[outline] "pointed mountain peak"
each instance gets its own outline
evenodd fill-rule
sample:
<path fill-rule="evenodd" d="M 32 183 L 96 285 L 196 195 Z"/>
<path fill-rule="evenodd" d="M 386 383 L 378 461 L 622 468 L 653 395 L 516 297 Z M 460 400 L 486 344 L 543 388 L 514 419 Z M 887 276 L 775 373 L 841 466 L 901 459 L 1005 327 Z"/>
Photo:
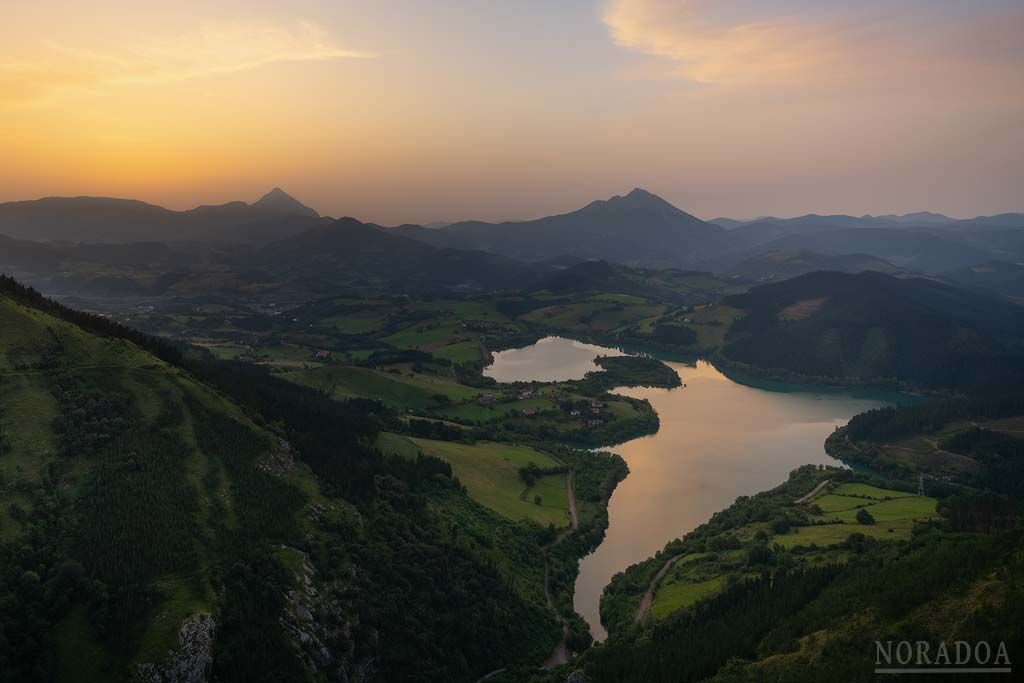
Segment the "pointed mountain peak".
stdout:
<path fill-rule="evenodd" d="M 662 198 L 642 188 L 637 187 L 624 196 L 614 197 L 609 201 L 636 207 L 669 208 L 679 211 L 678 209 Z"/>
<path fill-rule="evenodd" d="M 294 199 L 279 187 L 275 187 L 263 196 L 259 201 L 269 201 L 285 199 L 294 201 Z"/>
<path fill-rule="evenodd" d="M 596 202 L 591 206 L 604 206 L 621 210 L 655 212 L 673 214 L 691 218 L 695 218 L 685 212 L 664 199 L 642 188 L 637 187 L 624 196 L 615 196 L 605 202 Z"/>
<path fill-rule="evenodd" d="M 659 199 L 661 198 L 640 187 L 636 187 L 627 194 L 625 198 L 632 199 Z"/>
<path fill-rule="evenodd" d="M 276 187 L 264 195 L 256 202 L 251 206 L 270 212 L 288 214 L 294 214 L 315 217 L 319 217 L 319 214 L 314 210 L 306 206 L 288 194 L 279 187 Z"/>

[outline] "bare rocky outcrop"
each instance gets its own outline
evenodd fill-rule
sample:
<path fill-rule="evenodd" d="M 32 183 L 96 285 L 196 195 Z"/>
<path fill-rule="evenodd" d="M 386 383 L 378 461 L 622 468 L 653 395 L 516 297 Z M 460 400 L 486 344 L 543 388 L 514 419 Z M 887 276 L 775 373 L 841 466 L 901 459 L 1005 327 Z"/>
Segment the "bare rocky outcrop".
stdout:
<path fill-rule="evenodd" d="M 138 683 L 204 683 L 208 678 L 212 662 L 213 645 L 216 625 L 212 616 L 208 614 L 195 614 L 186 618 L 182 623 L 179 633 L 179 649 L 170 652 L 167 659 L 162 663 L 157 664 L 151 663 L 142 664 L 137 667 L 133 679 Z"/>
<path fill-rule="evenodd" d="M 362 683 L 372 680 L 375 670 L 374 658 L 357 659 L 351 621 L 347 616 L 340 601 L 335 596 L 332 584 L 320 585 L 315 580 L 315 569 L 305 553 L 292 549 L 302 555 L 302 566 L 296 577 L 296 587 L 289 591 L 281 623 L 295 645 L 307 670 L 328 680 L 344 683 Z"/>
<path fill-rule="evenodd" d="M 280 475 L 284 475 L 294 467 L 295 455 L 290 443 L 284 439 L 278 439 L 277 442 L 267 455 L 257 463 L 258 467 L 271 474 Z"/>

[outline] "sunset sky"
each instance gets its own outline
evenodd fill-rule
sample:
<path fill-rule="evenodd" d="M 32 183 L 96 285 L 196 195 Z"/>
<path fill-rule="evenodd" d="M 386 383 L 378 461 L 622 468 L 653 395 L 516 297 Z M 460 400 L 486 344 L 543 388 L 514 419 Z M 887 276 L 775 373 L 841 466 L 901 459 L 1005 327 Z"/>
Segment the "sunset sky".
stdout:
<path fill-rule="evenodd" d="M 903 212 L 926 209 L 963 217 L 1024 209 L 1024 3 L 1020 0 L 861 0 L 856 2 L 664 0 L 324 0 L 145 3 L 36 1 L 5 4 L 0 34 L 0 201 L 80 194 L 133 197 L 175 208 L 239 199 L 252 200 L 277 185 L 321 212 L 387 223 L 532 217 L 566 210 L 641 185 L 700 217 Z"/>

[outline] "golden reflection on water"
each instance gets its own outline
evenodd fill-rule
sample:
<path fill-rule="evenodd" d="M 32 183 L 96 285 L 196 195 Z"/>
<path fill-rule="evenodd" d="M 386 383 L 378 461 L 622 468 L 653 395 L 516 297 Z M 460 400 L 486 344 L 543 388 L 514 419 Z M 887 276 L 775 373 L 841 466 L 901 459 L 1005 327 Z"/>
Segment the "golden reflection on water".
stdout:
<path fill-rule="evenodd" d="M 670 362 L 686 386 L 673 390 L 640 388 L 619 390 L 624 395 L 648 399 L 661 417 L 660 432 L 609 449 L 621 455 L 629 465 L 630 475 L 617 487 L 609 506 L 610 525 L 605 540 L 596 552 L 583 560 L 575 594 L 575 609 L 588 620 L 596 639 L 606 636 L 598 618 L 598 602 L 602 591 L 615 573 L 658 552 L 669 541 L 695 528 L 742 495 L 750 495 L 782 483 L 791 470 L 803 464 L 838 464 L 824 453 L 823 440 L 853 415 L 875 406 L 880 402 L 837 393 L 776 392 L 753 388 L 733 382 L 708 363 L 702 361 L 693 366 Z"/>
<path fill-rule="evenodd" d="M 575 593 L 575 609 L 587 620 L 596 639 L 605 638 L 598 611 L 600 595 L 614 574 L 659 552 L 667 542 L 690 531 L 733 502 L 739 496 L 757 493 L 782 483 L 790 471 L 803 464 L 839 464 L 824 453 L 823 442 L 831 432 L 855 414 L 879 405 L 880 401 L 833 393 L 767 391 L 734 383 L 706 361 L 692 365 L 669 363 L 686 386 L 672 390 L 643 388 L 618 390 L 624 395 L 648 399 L 661 418 L 660 432 L 608 449 L 619 453 L 629 465 L 630 475 L 618 486 L 609 504 L 610 525 L 605 539 L 596 552 L 582 560 Z M 547 381 L 581 377 L 594 367 L 593 358 L 599 354 L 618 355 L 622 352 L 551 336 L 531 346 L 495 354 L 494 363 L 484 372 L 500 382 Z"/>

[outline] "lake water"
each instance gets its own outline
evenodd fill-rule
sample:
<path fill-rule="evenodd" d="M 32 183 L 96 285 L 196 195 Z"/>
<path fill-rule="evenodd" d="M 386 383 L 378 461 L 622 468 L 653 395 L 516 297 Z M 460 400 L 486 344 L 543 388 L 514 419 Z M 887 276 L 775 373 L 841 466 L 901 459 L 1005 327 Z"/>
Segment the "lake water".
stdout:
<path fill-rule="evenodd" d="M 484 375 L 504 383 L 520 381 L 563 381 L 583 378 L 587 372 L 601 369 L 593 362 L 595 358 L 601 355 L 610 356 L 621 356 L 624 352 L 614 349 L 606 348 L 560 337 L 546 337 L 527 347 L 503 351 L 495 353 L 492 364 L 483 370 Z"/>
<path fill-rule="evenodd" d="M 803 464 L 838 464 L 823 451 L 824 438 L 855 414 L 888 402 L 892 396 L 821 391 L 770 391 L 735 383 L 705 361 L 691 365 L 669 362 L 686 386 L 674 389 L 621 389 L 618 393 L 649 400 L 661 419 L 660 432 L 606 449 L 620 454 L 629 465 L 630 475 L 616 488 L 609 505 L 609 529 L 599 549 L 582 560 L 575 591 L 575 608 L 587 621 L 595 638 L 602 641 L 607 634 L 600 623 L 598 608 L 601 593 L 614 574 L 659 552 L 667 542 L 690 531 L 733 502 L 738 496 L 755 494 L 784 482 L 790 471 Z M 497 353 L 486 374 L 500 381 L 555 381 L 582 377 L 598 355 L 622 355 L 618 351 L 553 337 L 526 348 Z"/>

